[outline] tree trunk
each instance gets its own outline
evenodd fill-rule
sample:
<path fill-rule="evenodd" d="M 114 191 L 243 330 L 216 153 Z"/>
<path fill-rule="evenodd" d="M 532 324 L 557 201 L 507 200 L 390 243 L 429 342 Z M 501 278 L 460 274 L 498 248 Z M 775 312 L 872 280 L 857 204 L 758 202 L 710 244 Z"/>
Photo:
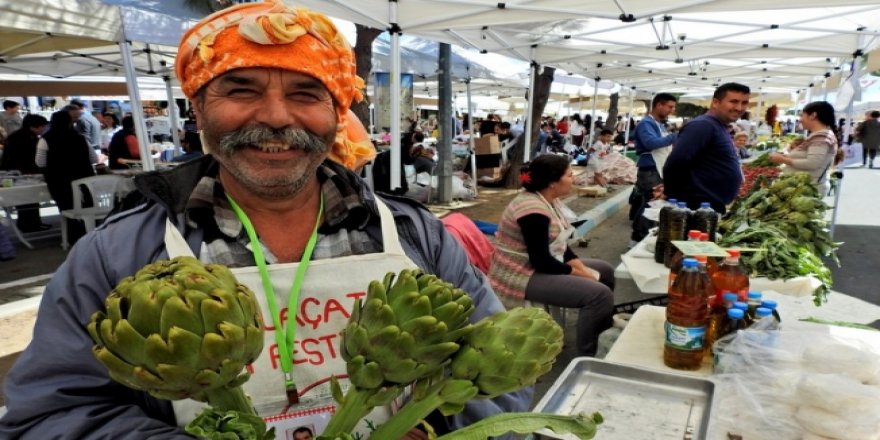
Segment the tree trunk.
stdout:
<path fill-rule="evenodd" d="M 369 107 L 370 103 L 369 98 L 366 93 L 366 86 L 369 82 L 372 68 L 372 47 L 373 41 L 384 31 L 359 24 L 356 24 L 356 42 L 354 50 L 356 61 L 356 73 L 365 81 L 364 100 L 359 103 L 353 103 L 351 109 L 369 132 L 370 116 Z"/>
<path fill-rule="evenodd" d="M 551 87 L 553 80 L 555 68 L 547 66 L 543 66 L 543 72 L 536 77 L 535 86 L 534 106 L 531 110 L 531 115 L 528 121 L 530 126 L 524 128 L 531 131 L 531 139 L 532 145 L 525 147 L 525 133 L 518 138 L 516 145 L 508 151 L 509 166 L 504 179 L 505 187 L 515 189 L 521 186 L 519 179 L 519 171 L 523 163 L 523 148 L 529 148 L 530 152 L 537 143 L 540 127 L 540 123 L 546 104 L 549 99 Z"/>
<path fill-rule="evenodd" d="M 616 133 L 617 118 L 619 111 L 618 107 L 619 101 L 619 93 L 616 92 L 610 95 L 609 100 L 608 116 L 605 124 L 604 129 L 610 130 Z"/>

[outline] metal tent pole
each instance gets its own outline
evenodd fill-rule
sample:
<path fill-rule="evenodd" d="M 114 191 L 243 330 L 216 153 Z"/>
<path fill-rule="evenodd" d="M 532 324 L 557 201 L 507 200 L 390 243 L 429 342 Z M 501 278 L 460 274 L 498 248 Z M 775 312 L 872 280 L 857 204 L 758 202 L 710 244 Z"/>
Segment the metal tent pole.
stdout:
<path fill-rule="evenodd" d="M 391 39 L 391 74 L 390 82 L 391 122 L 391 130 L 392 134 L 391 143 L 391 156 L 390 160 L 391 168 L 391 180 L 390 184 L 392 191 L 401 187 L 401 120 L 400 97 L 401 91 L 400 40 L 400 30 L 397 23 L 397 7 L 398 3 L 395 1 L 389 1 L 389 22 L 392 26 L 389 30 Z"/>
<path fill-rule="evenodd" d="M 138 141 L 143 171 L 151 171 L 155 169 L 146 133 L 147 133 L 144 117 L 142 102 L 140 98 L 138 84 L 130 44 L 126 37 L 124 22 L 125 22 L 124 16 L 121 6 L 119 10 L 121 22 L 121 30 L 118 44 L 119 44 L 122 61 L 131 103 L 131 110 L 135 125 L 136 136 Z"/>
<path fill-rule="evenodd" d="M 438 97 L 438 115 L 440 131 L 440 139 L 438 151 L 439 160 L 438 184 L 438 203 L 447 204 L 453 200 L 452 157 L 452 138 L 454 134 L 454 127 L 452 123 L 452 98 L 451 61 L 452 56 L 451 45 L 447 43 L 439 43 L 439 67 L 440 71 Z"/>
<path fill-rule="evenodd" d="M 624 147 L 624 155 L 626 154 L 628 146 L 630 127 L 630 123 L 633 118 L 634 111 L 633 107 L 634 105 L 635 87 L 633 86 L 630 92 L 630 98 L 629 111 L 626 115 L 627 119 L 625 122 Z"/>
<path fill-rule="evenodd" d="M 467 113 L 469 132 L 469 140 L 468 138 L 470 153 L 471 172 L 473 181 L 473 186 L 476 196 L 478 187 L 476 161 L 475 140 L 475 130 L 473 124 L 473 108 L 471 94 L 471 79 L 469 76 L 469 69 L 468 71 L 468 77 L 465 81 L 466 87 L 467 109 Z"/>
<path fill-rule="evenodd" d="M 166 75 L 162 77 L 165 83 L 167 97 L 168 101 L 169 117 L 171 125 L 171 133 L 176 153 L 182 152 L 179 130 L 180 127 L 179 122 L 179 116 L 172 89 L 170 76 Z"/>
<path fill-rule="evenodd" d="M 592 99 L 592 110 L 591 125 L 594 127 L 590 127 L 590 133 L 587 148 L 593 145 L 593 142 L 596 137 L 595 128 L 594 130 L 596 119 L 598 87 L 600 79 L 599 77 L 594 78 L 594 79 L 594 91 Z"/>
<path fill-rule="evenodd" d="M 534 61 L 535 55 L 535 47 L 532 47 L 530 51 L 531 64 L 530 65 L 529 87 L 528 94 L 528 108 L 524 120 L 525 141 L 523 151 L 523 163 L 529 162 L 532 145 L 532 131 L 531 127 L 533 123 L 532 118 L 533 120 L 532 114 L 534 106 L 534 99 L 538 64 Z"/>

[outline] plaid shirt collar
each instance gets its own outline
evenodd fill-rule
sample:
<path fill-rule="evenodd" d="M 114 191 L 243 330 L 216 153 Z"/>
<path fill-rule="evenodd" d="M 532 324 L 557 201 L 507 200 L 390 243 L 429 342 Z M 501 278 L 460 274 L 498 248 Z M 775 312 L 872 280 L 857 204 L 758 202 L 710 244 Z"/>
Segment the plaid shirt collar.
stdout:
<path fill-rule="evenodd" d="M 217 177 L 218 167 L 212 167 L 211 172 L 200 180 L 189 197 L 186 207 L 187 225 L 194 228 L 202 228 L 205 232 L 204 240 L 208 242 L 219 239 L 229 242 L 242 238 L 247 239 L 245 229 L 229 204 L 220 181 Z M 316 169 L 324 199 L 324 222 L 319 228 L 319 233 L 325 235 L 334 233 L 341 229 L 364 229 L 371 217 L 372 211 L 364 202 L 359 190 L 348 176 L 343 175 L 349 171 L 330 161 L 326 161 Z"/>

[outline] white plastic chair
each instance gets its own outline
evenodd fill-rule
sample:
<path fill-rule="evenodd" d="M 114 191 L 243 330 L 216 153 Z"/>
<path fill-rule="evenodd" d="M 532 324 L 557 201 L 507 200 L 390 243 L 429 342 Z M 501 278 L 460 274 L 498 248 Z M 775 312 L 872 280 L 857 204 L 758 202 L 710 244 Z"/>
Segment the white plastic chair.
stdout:
<path fill-rule="evenodd" d="M 69 248 L 67 228 L 67 219 L 80 220 L 84 223 L 86 232 L 94 230 L 98 220 L 104 219 L 112 210 L 126 178 L 122 176 L 110 175 L 101 175 L 78 179 L 71 182 L 74 207 L 68 210 L 61 211 L 62 219 L 62 247 L 65 251 Z M 81 188 L 85 188 L 92 200 L 93 205 L 89 207 L 83 207 L 83 193 Z"/>

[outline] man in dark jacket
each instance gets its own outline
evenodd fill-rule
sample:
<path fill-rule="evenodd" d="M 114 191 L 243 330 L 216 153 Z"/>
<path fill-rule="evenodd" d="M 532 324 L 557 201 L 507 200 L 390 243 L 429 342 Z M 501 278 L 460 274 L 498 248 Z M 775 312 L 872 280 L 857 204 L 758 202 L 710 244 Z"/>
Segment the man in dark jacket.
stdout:
<path fill-rule="evenodd" d="M 239 4 L 205 19 L 184 35 L 174 66 L 184 93 L 192 100 L 208 154 L 163 173 L 147 173 L 136 178 L 136 185 L 149 202 L 107 219 L 103 225 L 77 243 L 67 261 L 55 273 L 44 294 L 31 343 L 5 379 L 7 413 L 0 421 L 0 438 L 43 439 L 190 439 L 181 427 L 199 411 L 200 403 L 187 399 L 171 403 L 114 382 L 94 357 L 86 325 L 114 286 L 149 262 L 185 254 L 231 267 L 238 280 L 255 292 L 267 324 L 264 350 L 252 365 L 252 376 L 243 386 L 258 413 L 278 432 L 292 432 L 297 427 L 314 423 L 335 406 L 328 376 L 346 377 L 338 336 L 350 317 L 352 302 L 372 280 L 403 267 L 418 267 L 463 288 L 474 299 L 476 320 L 504 309 L 484 278 L 467 261 L 465 253 L 434 216 L 415 203 L 393 198 L 378 198 L 351 169 L 360 161 L 344 141 L 346 115 L 351 102 L 361 98 L 352 50 L 325 15 L 267 2 Z M 531 389 L 488 400 L 469 402 L 462 413 L 432 425 L 442 431 L 458 428 L 496 413 L 528 410 Z M 292 29 L 261 25 L 268 13 Z M 289 286 L 302 267 L 301 288 Z M 299 301 L 290 301 L 287 290 L 296 290 Z M 382 413 L 370 420 L 381 423 Z"/>
<path fill-rule="evenodd" d="M 718 87 L 714 92 L 709 111 L 684 125 L 673 148 L 664 168 L 664 190 L 667 197 L 686 202 L 689 208 L 696 209 L 704 202 L 708 202 L 716 212 L 722 213 L 726 212 L 726 205 L 734 200 L 743 182 L 743 176 L 738 153 L 729 132 L 729 125 L 736 121 L 748 109 L 750 90 L 747 86 L 736 83 L 727 83 Z"/>

